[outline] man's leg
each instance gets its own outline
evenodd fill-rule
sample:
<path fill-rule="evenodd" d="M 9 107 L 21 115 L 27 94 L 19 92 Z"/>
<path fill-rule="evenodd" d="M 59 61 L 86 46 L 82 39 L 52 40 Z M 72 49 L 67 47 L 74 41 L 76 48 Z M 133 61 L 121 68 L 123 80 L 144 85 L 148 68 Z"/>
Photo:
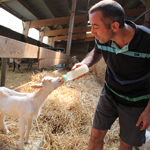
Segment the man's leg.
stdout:
<path fill-rule="evenodd" d="M 132 146 L 127 144 L 121 140 L 121 137 L 120 139 L 120 145 L 119 150 L 132 150 Z"/>
<path fill-rule="evenodd" d="M 102 150 L 103 149 L 104 139 L 105 136 L 107 132 L 107 130 L 98 130 L 93 128 L 91 134 L 91 136 L 89 140 L 88 146 L 88 150 Z"/>

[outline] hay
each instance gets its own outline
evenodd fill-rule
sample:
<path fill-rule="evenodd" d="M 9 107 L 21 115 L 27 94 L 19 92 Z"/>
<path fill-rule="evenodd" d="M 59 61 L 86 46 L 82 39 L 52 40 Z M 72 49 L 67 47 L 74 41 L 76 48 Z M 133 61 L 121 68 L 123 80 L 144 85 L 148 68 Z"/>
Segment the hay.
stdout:
<path fill-rule="evenodd" d="M 74 81 L 70 81 L 66 83 L 59 87 L 50 94 L 47 98 L 43 105 L 40 116 L 36 119 L 34 119 L 32 128 L 30 134 L 30 139 L 32 143 L 26 145 L 26 149 L 28 150 L 34 149 L 33 147 L 33 143 L 41 138 L 42 138 L 42 143 L 41 150 L 51 150 L 49 149 L 57 150 L 63 150 L 61 149 L 68 150 L 86 150 L 91 131 L 92 123 L 96 105 L 99 98 L 100 92 L 104 83 L 98 82 L 99 78 L 92 74 L 94 73 L 89 73 L 84 77 Z M 8 129 L 11 130 L 11 135 L 6 135 L 0 134 L 1 143 L 0 144 L 0 149 L 16 149 L 19 137 L 17 120 L 14 120 L 10 118 L 6 118 L 6 124 L 8 125 Z M 119 142 L 118 131 L 119 133 L 118 120 L 112 125 L 112 128 L 108 132 L 105 138 L 105 143 L 104 150 L 114 150 L 118 149 Z M 33 83 L 39 83 L 43 77 L 49 75 L 54 77 L 59 76 L 66 74 L 67 70 L 55 75 L 52 71 L 44 71 L 40 73 L 30 75 L 31 81 Z M 33 92 L 36 90 L 27 85 L 21 92 Z"/>

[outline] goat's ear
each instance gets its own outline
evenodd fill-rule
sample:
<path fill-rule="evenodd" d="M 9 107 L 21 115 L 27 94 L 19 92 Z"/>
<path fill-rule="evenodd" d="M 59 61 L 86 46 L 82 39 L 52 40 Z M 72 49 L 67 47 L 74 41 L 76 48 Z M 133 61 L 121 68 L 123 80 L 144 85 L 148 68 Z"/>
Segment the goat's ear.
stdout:
<path fill-rule="evenodd" d="M 31 87 L 36 88 L 42 88 L 44 86 L 40 84 L 33 84 L 35 85 L 31 85 Z"/>

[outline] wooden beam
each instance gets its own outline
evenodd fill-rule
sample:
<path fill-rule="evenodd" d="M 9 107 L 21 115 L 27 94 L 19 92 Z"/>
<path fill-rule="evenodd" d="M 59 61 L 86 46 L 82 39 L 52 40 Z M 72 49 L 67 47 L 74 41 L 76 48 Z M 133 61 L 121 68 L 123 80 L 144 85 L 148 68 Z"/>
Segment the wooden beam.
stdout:
<path fill-rule="evenodd" d="M 47 19 L 39 20 L 31 21 L 30 29 L 31 28 L 35 28 L 49 26 L 57 25 L 68 24 L 70 20 L 70 16 L 66 17 L 62 17 L 58 18 Z M 82 22 L 86 21 L 86 15 L 78 15 L 76 16 L 75 17 L 75 22 L 74 20 L 75 24 L 77 22 Z"/>
<path fill-rule="evenodd" d="M 36 58 L 38 57 L 37 53 L 38 55 L 38 46 L 36 46 L 26 43 L 15 40 L 1 36 L 0 37 L 0 56 L 4 58 Z"/>
<path fill-rule="evenodd" d="M 149 26 L 150 16 L 150 12 L 148 12 L 145 14 L 145 19 L 144 24 L 147 28 Z M 147 0 L 147 4 L 146 9 L 150 8 L 150 0 Z"/>
<path fill-rule="evenodd" d="M 145 10 L 145 8 L 135 8 L 133 9 L 129 9 L 125 10 L 125 16 L 136 17 L 143 13 Z"/>
<path fill-rule="evenodd" d="M 86 37 L 85 34 L 74 34 L 76 35 L 72 35 L 72 39 L 81 39 L 87 37 L 95 37 L 91 34 L 86 34 Z M 67 34 L 66 36 L 58 36 L 51 39 L 54 41 L 56 41 L 67 40 L 68 38 Z"/>
<path fill-rule="evenodd" d="M 149 3 L 145 0 L 140 0 L 146 7 L 148 4 Z"/>
<path fill-rule="evenodd" d="M 95 41 L 95 37 L 91 37 L 84 39 L 80 39 L 74 40 L 71 42 L 75 43 L 84 42 L 91 41 Z"/>
<path fill-rule="evenodd" d="M 65 63 L 67 63 L 69 59 L 69 56 L 65 54 L 58 52 L 53 51 L 42 47 L 40 47 L 39 55 L 39 59 L 38 68 L 41 68 L 55 65 Z"/>
<path fill-rule="evenodd" d="M 44 35 L 44 33 L 43 32 L 39 32 L 39 37 L 40 45 L 38 46 L 41 46 L 43 41 Z"/>
<path fill-rule="evenodd" d="M 71 44 L 73 31 L 74 23 L 75 16 L 75 12 L 77 0 L 72 0 L 72 5 L 71 14 L 69 28 L 68 37 L 66 49 L 66 54 L 70 55 Z"/>
<path fill-rule="evenodd" d="M 47 31 L 44 32 L 44 36 L 52 36 L 63 35 L 68 34 L 69 29 L 68 28 L 66 29 L 53 30 Z M 86 31 L 86 28 L 84 27 L 74 27 L 73 29 L 73 33 L 81 33 Z M 91 27 L 87 27 L 87 31 L 91 31 Z"/>
<path fill-rule="evenodd" d="M 23 22 L 23 32 L 24 38 L 24 42 L 27 42 L 27 39 L 30 26 L 30 22 Z"/>
<path fill-rule="evenodd" d="M 39 59 L 49 58 L 58 59 L 67 59 L 70 57 L 68 55 L 58 52 L 51 50 L 46 48 L 40 47 Z"/>

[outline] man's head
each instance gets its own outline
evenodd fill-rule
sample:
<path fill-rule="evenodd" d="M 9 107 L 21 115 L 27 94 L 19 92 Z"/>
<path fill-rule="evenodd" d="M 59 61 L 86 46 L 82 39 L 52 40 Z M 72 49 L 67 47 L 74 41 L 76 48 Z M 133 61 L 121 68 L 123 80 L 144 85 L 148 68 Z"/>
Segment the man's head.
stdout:
<path fill-rule="evenodd" d="M 89 20 L 91 25 L 92 25 L 91 29 L 91 33 L 102 43 L 105 43 L 109 41 L 110 40 L 116 40 L 116 36 L 118 32 L 119 34 L 119 29 L 124 27 L 125 26 L 124 19 L 124 11 L 120 4 L 112 0 L 103 0 L 93 6 L 92 7 L 89 11 Z"/>
<path fill-rule="evenodd" d="M 120 4 L 113 0 L 103 0 L 97 3 L 93 6 L 90 8 L 89 13 L 89 14 L 93 14 L 91 13 L 98 11 L 102 12 L 102 16 L 104 17 L 100 18 L 102 22 L 103 22 L 107 29 L 110 29 L 110 25 L 114 22 L 118 22 L 119 24 L 119 28 L 123 28 L 124 26 L 124 10 Z"/>

